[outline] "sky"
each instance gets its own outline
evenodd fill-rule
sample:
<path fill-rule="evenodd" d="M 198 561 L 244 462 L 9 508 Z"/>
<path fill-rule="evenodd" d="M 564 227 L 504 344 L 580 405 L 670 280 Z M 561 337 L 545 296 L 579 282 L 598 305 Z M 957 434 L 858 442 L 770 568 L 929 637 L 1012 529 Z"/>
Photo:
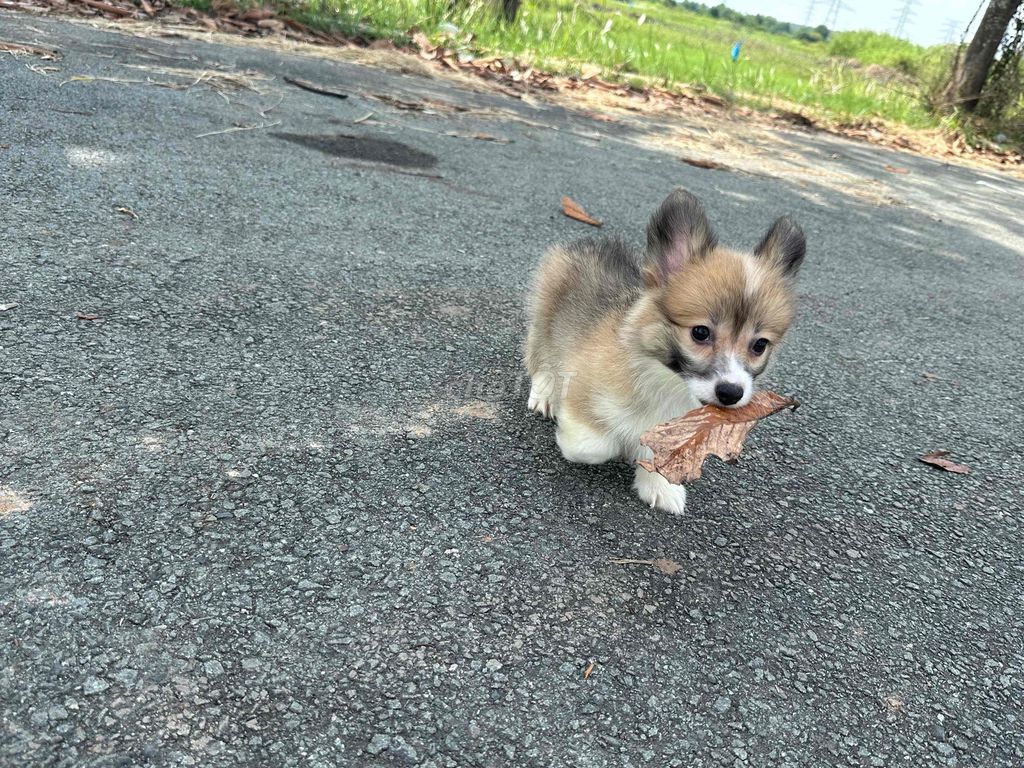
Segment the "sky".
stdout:
<path fill-rule="evenodd" d="M 987 0 L 917 0 L 902 36 L 922 45 L 931 45 L 959 39 L 981 2 L 987 4 Z M 847 9 L 839 11 L 836 23 L 828 26 L 838 30 L 868 29 L 893 33 L 898 15 L 907 0 L 842 0 Z M 802 23 L 806 21 L 811 0 L 723 0 L 727 6 L 742 12 L 769 15 L 783 21 Z M 825 22 L 832 0 L 816 0 L 810 23 L 811 27 Z M 715 0 L 702 0 L 707 4 L 715 5 Z M 950 29 L 956 29 L 952 39 Z"/>

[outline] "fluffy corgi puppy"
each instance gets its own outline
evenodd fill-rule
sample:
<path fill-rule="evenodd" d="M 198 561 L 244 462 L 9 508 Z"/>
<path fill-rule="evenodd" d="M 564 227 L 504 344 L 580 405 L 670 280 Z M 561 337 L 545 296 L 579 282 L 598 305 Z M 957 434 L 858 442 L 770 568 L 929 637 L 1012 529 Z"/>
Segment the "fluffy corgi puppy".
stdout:
<path fill-rule="evenodd" d="M 536 271 L 529 301 L 525 362 L 532 382 L 528 407 L 557 421 L 556 441 L 566 461 L 595 464 L 618 458 L 631 462 L 651 455 L 638 441 L 643 432 L 705 403 L 729 407 L 746 405 L 753 392 L 755 379 L 764 371 L 794 317 L 795 277 L 806 252 L 803 232 L 788 216 L 777 220 L 751 254 L 720 247 L 699 200 L 678 188 L 665 199 L 648 224 L 646 252 L 615 238 L 588 239 L 549 250 Z M 637 466 L 634 487 L 645 503 L 676 515 L 685 510 L 685 489 Z"/>

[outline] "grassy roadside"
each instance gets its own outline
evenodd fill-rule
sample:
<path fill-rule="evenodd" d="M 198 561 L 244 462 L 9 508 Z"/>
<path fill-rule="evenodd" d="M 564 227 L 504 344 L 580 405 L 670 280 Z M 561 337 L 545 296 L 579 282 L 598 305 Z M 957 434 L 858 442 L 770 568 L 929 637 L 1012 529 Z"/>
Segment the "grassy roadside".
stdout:
<path fill-rule="evenodd" d="M 935 91 L 954 51 L 948 45 L 925 48 L 882 34 L 867 32 L 834 33 L 827 41 L 809 41 L 694 12 L 659 0 L 524 0 L 515 23 L 499 22 L 495 12 L 497 0 L 278 0 L 278 10 L 313 27 L 361 37 L 391 39 L 400 44 L 408 42 L 411 30 L 420 30 L 434 43 L 458 50 L 461 56 L 512 56 L 523 65 L 558 74 L 595 73 L 616 81 L 707 90 L 735 104 L 761 109 L 796 109 L 822 122 L 855 125 L 881 121 L 911 128 L 956 128 L 949 120 L 944 123 L 929 109 L 928 96 Z M 731 61 L 730 51 L 737 41 L 743 41 L 739 61 Z M 211 0 L 186 0 L 190 4 L 207 9 Z"/>

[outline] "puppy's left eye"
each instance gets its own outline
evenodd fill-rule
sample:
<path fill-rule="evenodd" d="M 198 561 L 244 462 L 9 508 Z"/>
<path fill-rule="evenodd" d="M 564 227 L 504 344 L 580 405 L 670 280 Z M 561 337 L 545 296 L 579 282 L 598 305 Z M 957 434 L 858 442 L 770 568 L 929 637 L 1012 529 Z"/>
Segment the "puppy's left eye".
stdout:
<path fill-rule="evenodd" d="M 760 338 L 753 342 L 750 348 L 753 355 L 758 356 L 763 355 L 770 343 L 768 339 Z"/>

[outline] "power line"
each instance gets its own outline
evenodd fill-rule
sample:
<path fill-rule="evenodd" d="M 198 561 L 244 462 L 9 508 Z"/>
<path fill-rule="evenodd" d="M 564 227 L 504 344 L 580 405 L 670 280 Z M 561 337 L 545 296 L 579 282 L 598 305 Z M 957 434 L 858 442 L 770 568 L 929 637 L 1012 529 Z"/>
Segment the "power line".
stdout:
<path fill-rule="evenodd" d="M 896 17 L 893 35 L 898 38 L 903 36 L 907 23 L 915 14 L 913 8 L 919 4 L 920 0 L 905 0 L 904 5 Z"/>
<path fill-rule="evenodd" d="M 814 11 L 817 5 L 818 0 L 809 0 L 807 11 L 805 19 L 804 25 L 809 27 L 813 19 Z"/>
<path fill-rule="evenodd" d="M 839 13 L 846 10 L 854 10 L 842 0 L 830 0 L 829 6 L 826 12 L 825 20 L 825 24 L 829 29 L 833 29 L 837 26 Z"/>

